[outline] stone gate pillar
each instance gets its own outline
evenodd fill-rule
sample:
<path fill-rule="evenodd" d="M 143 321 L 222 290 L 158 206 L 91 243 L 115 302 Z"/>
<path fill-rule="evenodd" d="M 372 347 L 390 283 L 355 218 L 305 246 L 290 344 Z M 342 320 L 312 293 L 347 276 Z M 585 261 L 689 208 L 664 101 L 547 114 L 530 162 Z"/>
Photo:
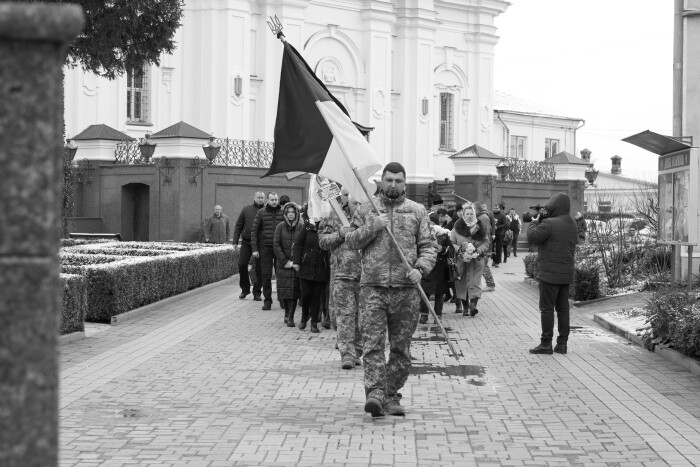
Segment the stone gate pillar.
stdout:
<path fill-rule="evenodd" d="M 57 464 L 58 390 L 57 336 L 60 296 L 57 254 L 61 227 L 61 185 L 63 118 L 62 67 L 66 54 L 66 46 L 82 29 L 84 21 L 81 7 L 67 5 L 2 2 L 0 7 L 0 163 L 2 178 L 0 193 L 0 466 L 51 466 Z"/>

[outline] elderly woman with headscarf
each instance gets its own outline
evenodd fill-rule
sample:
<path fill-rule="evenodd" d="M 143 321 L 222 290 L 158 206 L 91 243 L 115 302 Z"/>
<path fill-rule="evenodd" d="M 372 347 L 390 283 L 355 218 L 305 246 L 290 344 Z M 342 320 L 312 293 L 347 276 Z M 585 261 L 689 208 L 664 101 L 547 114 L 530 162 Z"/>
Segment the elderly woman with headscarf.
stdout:
<path fill-rule="evenodd" d="M 457 267 L 460 273 L 460 279 L 455 282 L 457 297 L 463 304 L 463 316 L 475 316 L 478 312 L 477 305 L 481 295 L 481 282 L 485 262 L 484 257 L 490 253 L 491 249 L 489 228 L 486 224 L 483 217 L 477 217 L 475 206 L 471 203 L 466 203 L 462 212 L 462 217 L 455 222 L 454 228 L 450 234 L 450 239 L 456 250 Z"/>

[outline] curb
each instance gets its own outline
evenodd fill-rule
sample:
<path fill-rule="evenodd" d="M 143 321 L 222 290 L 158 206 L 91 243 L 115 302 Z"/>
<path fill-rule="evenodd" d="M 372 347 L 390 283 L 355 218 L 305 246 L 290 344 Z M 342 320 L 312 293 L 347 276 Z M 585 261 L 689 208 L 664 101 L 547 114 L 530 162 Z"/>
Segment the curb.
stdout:
<path fill-rule="evenodd" d="M 626 292 L 618 295 L 610 296 L 606 296 L 593 299 L 584 301 L 574 301 L 573 304 L 574 307 L 580 307 L 585 306 L 589 304 L 592 304 L 606 301 L 614 298 L 623 297 L 627 295 L 631 295 L 639 292 L 635 291 L 631 292 Z"/>
<path fill-rule="evenodd" d="M 654 352 L 665 359 L 674 363 L 695 375 L 700 376 L 700 362 L 690 357 L 684 355 L 679 352 L 669 348 L 663 348 L 655 347 Z M 641 337 L 636 334 L 636 331 L 627 329 L 607 320 L 602 314 L 594 314 L 594 321 L 603 327 L 617 334 L 638 345 L 644 347 Z"/>
<path fill-rule="evenodd" d="M 67 344 L 73 342 L 84 339 L 86 337 L 84 331 L 80 331 L 71 333 L 58 336 L 58 344 L 61 345 Z"/>
<path fill-rule="evenodd" d="M 216 282 L 208 284 L 202 286 L 161 300 L 112 317 L 110 324 L 117 325 L 122 322 L 139 317 L 155 309 L 169 304 L 177 300 L 187 298 L 223 284 L 228 281 L 231 281 L 235 275 L 226 279 Z M 72 343 L 86 338 L 85 332 L 77 332 L 58 336 L 58 344 L 61 345 Z"/>

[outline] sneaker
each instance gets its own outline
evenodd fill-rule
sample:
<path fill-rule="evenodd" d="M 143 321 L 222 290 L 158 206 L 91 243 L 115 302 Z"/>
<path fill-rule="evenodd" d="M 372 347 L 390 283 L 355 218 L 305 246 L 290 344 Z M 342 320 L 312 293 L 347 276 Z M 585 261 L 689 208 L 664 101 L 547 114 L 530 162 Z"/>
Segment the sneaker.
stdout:
<path fill-rule="evenodd" d="M 354 359 L 351 357 L 346 357 L 342 359 L 341 368 L 345 370 L 353 369 L 355 365 Z"/>
<path fill-rule="evenodd" d="M 251 293 L 249 292 L 241 292 L 240 296 L 239 294 L 239 299 L 244 299 Z"/>
<path fill-rule="evenodd" d="M 542 354 L 551 355 L 553 352 L 552 346 L 550 341 L 550 343 L 541 343 L 536 347 L 529 350 L 529 353 L 534 354 Z"/>
<path fill-rule="evenodd" d="M 362 361 L 360 357 L 356 357 L 354 360 L 354 364 L 357 366 L 360 366 L 362 363 Z"/>
<path fill-rule="evenodd" d="M 426 315 L 421 315 L 419 319 L 419 324 L 427 324 L 428 320 L 428 316 Z"/>
<path fill-rule="evenodd" d="M 255 295 L 254 293 L 254 301 L 262 301 L 262 299 L 261 295 Z"/>
<path fill-rule="evenodd" d="M 385 404 L 384 408 L 385 412 L 386 412 L 393 416 L 401 416 L 405 415 L 405 410 L 403 406 L 401 406 L 400 402 L 401 398 L 401 394 L 395 394 L 397 395 L 389 396 Z"/>
<path fill-rule="evenodd" d="M 265 301 L 263 305 L 262 310 L 271 310 L 272 301 Z"/>
<path fill-rule="evenodd" d="M 320 330 L 318 328 L 316 323 L 312 323 L 310 328 L 310 332 L 315 333 L 320 333 Z"/>
<path fill-rule="evenodd" d="M 567 343 L 562 343 L 558 342 L 555 347 L 554 346 L 553 352 L 561 354 L 566 354 L 567 352 Z"/>
<path fill-rule="evenodd" d="M 366 401 L 364 408 L 364 411 L 371 414 L 373 418 L 384 417 L 385 414 L 383 409 L 383 405 L 380 400 L 374 397 L 369 397 Z"/>
<path fill-rule="evenodd" d="M 331 325 L 330 320 L 329 321 L 328 319 L 323 321 L 322 326 L 326 329 L 330 329 Z"/>

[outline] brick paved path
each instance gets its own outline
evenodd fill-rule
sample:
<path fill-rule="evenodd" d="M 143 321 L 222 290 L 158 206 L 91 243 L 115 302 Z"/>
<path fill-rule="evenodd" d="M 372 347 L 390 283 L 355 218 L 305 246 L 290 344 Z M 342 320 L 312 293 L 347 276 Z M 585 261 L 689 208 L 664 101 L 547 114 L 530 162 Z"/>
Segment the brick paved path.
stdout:
<path fill-rule="evenodd" d="M 408 415 L 374 420 L 363 412 L 362 370 L 341 370 L 333 332 L 323 329 L 320 335 L 283 326 L 283 310 L 260 311 L 261 302 L 236 299 L 239 292 L 232 279 L 71 344 L 61 346 L 60 451 L 61 466 L 82 465 L 443 465 L 700 465 L 700 378 L 600 328 L 592 319 L 593 313 L 633 305 L 641 299 L 628 297 L 572 310 L 572 326 L 579 326 L 571 336 L 568 355 L 536 356 L 526 353 L 540 337 L 536 289 L 523 282 L 523 262 L 515 258 L 495 271 L 497 292 L 484 294 L 475 319 L 452 314 L 455 305 L 447 305 L 444 323 L 464 356 L 459 367 L 429 326 L 419 326 L 412 348 L 416 368 L 403 392 Z"/>

